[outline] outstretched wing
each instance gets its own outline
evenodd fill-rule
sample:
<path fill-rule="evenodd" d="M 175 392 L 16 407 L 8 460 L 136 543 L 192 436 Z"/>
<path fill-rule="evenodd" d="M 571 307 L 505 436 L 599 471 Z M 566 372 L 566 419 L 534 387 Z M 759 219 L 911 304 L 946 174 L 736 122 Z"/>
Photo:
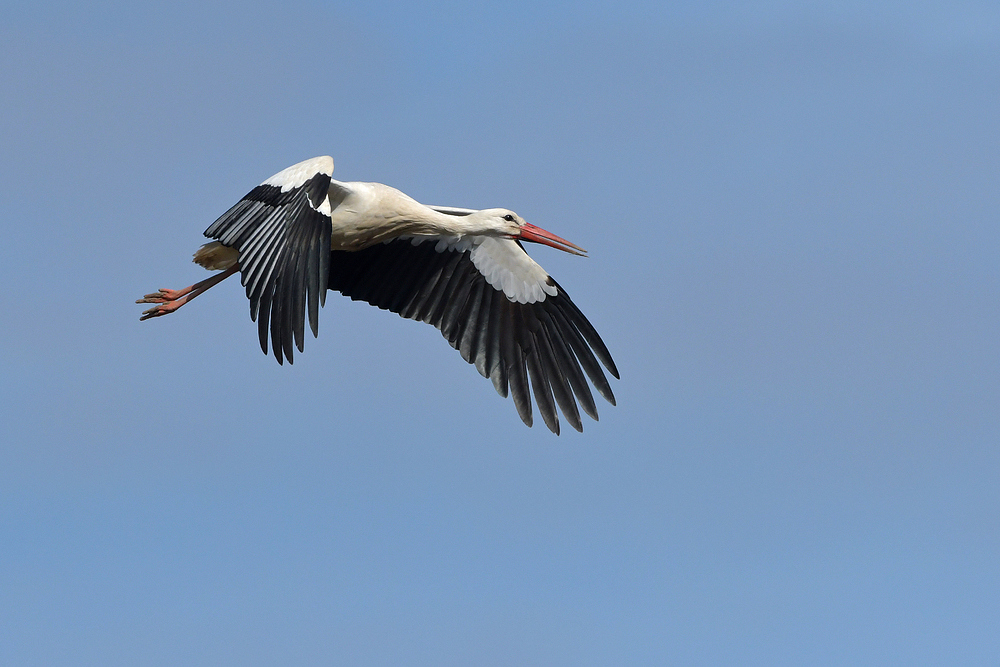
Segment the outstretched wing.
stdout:
<path fill-rule="evenodd" d="M 280 365 L 283 355 L 292 363 L 293 341 L 301 353 L 304 343 L 304 311 L 308 308 L 310 326 L 315 336 L 318 332 L 318 310 L 325 300 L 329 270 L 331 235 L 330 206 L 328 196 L 334 164 L 330 156 L 322 156 L 299 163 L 273 176 L 252 190 L 205 231 L 206 236 L 238 250 L 242 284 L 250 301 L 251 318 L 257 322 L 261 347 L 267 353 L 269 331 L 273 353 Z"/>
<path fill-rule="evenodd" d="M 556 404 L 574 429 L 583 431 L 577 403 L 595 420 L 599 418 L 586 376 L 605 399 L 614 405 L 615 399 L 600 363 L 617 379 L 619 373 L 601 337 L 564 291 L 515 241 L 486 237 L 446 238 L 425 236 L 400 238 L 355 252 L 332 251 L 329 288 L 408 318 L 430 323 L 485 377 L 490 378 L 499 394 L 506 397 L 509 389 L 520 417 L 530 427 L 532 423 L 532 407 L 528 386 L 530 381 L 541 416 L 550 430 L 560 433 Z M 465 208 L 441 211 L 463 216 Z"/>

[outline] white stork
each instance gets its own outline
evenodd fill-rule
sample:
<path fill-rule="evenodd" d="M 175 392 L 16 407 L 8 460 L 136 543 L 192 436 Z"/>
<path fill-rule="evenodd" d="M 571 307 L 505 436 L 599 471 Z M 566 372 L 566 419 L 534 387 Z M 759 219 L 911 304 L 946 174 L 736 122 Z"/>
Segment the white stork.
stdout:
<path fill-rule="evenodd" d="M 616 379 L 618 371 L 601 337 L 556 281 L 525 253 L 520 240 L 539 243 L 582 256 L 585 250 L 527 222 L 507 208 L 478 210 L 424 205 L 384 184 L 333 181 L 333 159 L 325 155 L 291 166 L 258 185 L 204 232 L 212 241 L 194 253 L 194 262 L 219 274 L 181 290 L 162 289 L 135 302 L 158 304 L 142 313 L 140 321 L 168 314 L 239 270 L 250 304 L 251 319 L 257 322 L 261 347 L 266 355 L 269 335 L 275 360 L 292 362 L 293 344 L 303 351 L 305 311 L 314 336 L 318 335 L 318 311 L 329 289 L 409 318 L 430 323 L 506 398 L 509 389 L 524 424 L 532 426 L 529 377 L 541 417 L 552 432 L 560 433 L 556 403 L 575 430 L 583 431 L 576 401 L 591 418 L 599 419 L 584 373 L 607 402 L 616 402 L 598 359 Z"/>

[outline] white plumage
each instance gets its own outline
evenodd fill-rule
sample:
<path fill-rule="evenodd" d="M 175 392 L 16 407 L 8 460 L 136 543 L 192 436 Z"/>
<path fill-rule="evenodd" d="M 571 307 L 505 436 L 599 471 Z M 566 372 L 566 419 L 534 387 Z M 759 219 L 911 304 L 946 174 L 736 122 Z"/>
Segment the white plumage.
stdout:
<path fill-rule="evenodd" d="M 290 166 L 257 186 L 206 230 L 205 235 L 215 240 L 196 251 L 194 260 L 206 268 L 222 272 L 182 290 L 162 289 L 136 302 L 157 304 L 142 313 L 141 321 L 170 313 L 238 270 L 250 302 L 251 318 L 257 322 L 262 350 L 267 354 L 268 342 L 277 362 L 293 359 L 293 348 L 303 351 L 305 319 L 318 336 L 318 313 L 328 289 L 437 327 L 451 344 L 504 396 L 510 391 L 523 422 L 532 425 L 532 405 L 528 389 L 529 379 L 541 417 L 554 433 L 560 432 L 556 404 L 573 427 L 582 431 L 578 405 L 596 421 L 597 412 L 586 378 L 612 404 L 616 403 L 601 364 L 617 379 L 618 371 L 600 336 L 552 277 L 526 254 L 520 241 L 540 243 L 582 256 L 583 249 L 527 222 L 508 209 L 481 210 L 425 206 L 392 187 L 376 183 L 339 182 L 332 179 L 333 159 L 325 155 Z"/>

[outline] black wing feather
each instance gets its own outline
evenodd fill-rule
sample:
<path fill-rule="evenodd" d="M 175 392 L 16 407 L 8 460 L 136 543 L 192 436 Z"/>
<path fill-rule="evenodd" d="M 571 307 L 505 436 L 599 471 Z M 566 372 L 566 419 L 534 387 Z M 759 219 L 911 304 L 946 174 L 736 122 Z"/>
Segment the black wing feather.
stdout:
<path fill-rule="evenodd" d="M 267 353 L 269 334 L 274 355 L 279 364 L 285 358 L 292 363 L 294 346 L 303 351 L 306 310 L 313 335 L 318 335 L 318 312 L 325 299 L 329 276 L 330 249 L 332 228 L 330 216 L 318 210 L 326 198 L 331 182 L 330 174 L 319 172 L 283 192 L 280 186 L 266 183 L 256 187 L 207 229 L 205 235 L 239 251 L 241 276 L 250 304 L 251 318 L 258 322 L 258 332 L 262 350 Z"/>
<path fill-rule="evenodd" d="M 586 377 L 590 379 L 600 394 L 614 404 L 614 398 L 598 358 L 616 378 L 618 373 L 603 341 L 564 291 L 552 281 L 559 293 L 534 303 L 512 302 L 490 284 L 472 263 L 469 252 L 449 248 L 438 252 L 434 238 L 415 245 L 410 239 L 399 239 L 354 252 L 334 251 L 330 255 L 328 288 L 407 318 L 432 323 L 465 360 L 491 381 L 500 396 L 511 394 L 520 418 L 530 427 L 533 421 L 531 392 L 545 425 L 555 433 L 559 432 L 557 405 L 573 429 L 583 430 L 577 402 L 589 416 L 597 420 L 597 411 Z"/>

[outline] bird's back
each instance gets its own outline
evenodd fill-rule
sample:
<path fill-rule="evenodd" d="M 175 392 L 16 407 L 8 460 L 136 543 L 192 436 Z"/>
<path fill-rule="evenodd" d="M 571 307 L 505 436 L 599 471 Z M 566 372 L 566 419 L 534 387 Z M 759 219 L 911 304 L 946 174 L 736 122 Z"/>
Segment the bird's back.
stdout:
<path fill-rule="evenodd" d="M 331 242 L 333 250 L 357 251 L 401 236 L 428 235 L 451 235 L 465 233 L 461 219 L 442 214 L 422 204 L 395 188 L 380 183 L 331 181 L 329 197 L 332 232 Z"/>

